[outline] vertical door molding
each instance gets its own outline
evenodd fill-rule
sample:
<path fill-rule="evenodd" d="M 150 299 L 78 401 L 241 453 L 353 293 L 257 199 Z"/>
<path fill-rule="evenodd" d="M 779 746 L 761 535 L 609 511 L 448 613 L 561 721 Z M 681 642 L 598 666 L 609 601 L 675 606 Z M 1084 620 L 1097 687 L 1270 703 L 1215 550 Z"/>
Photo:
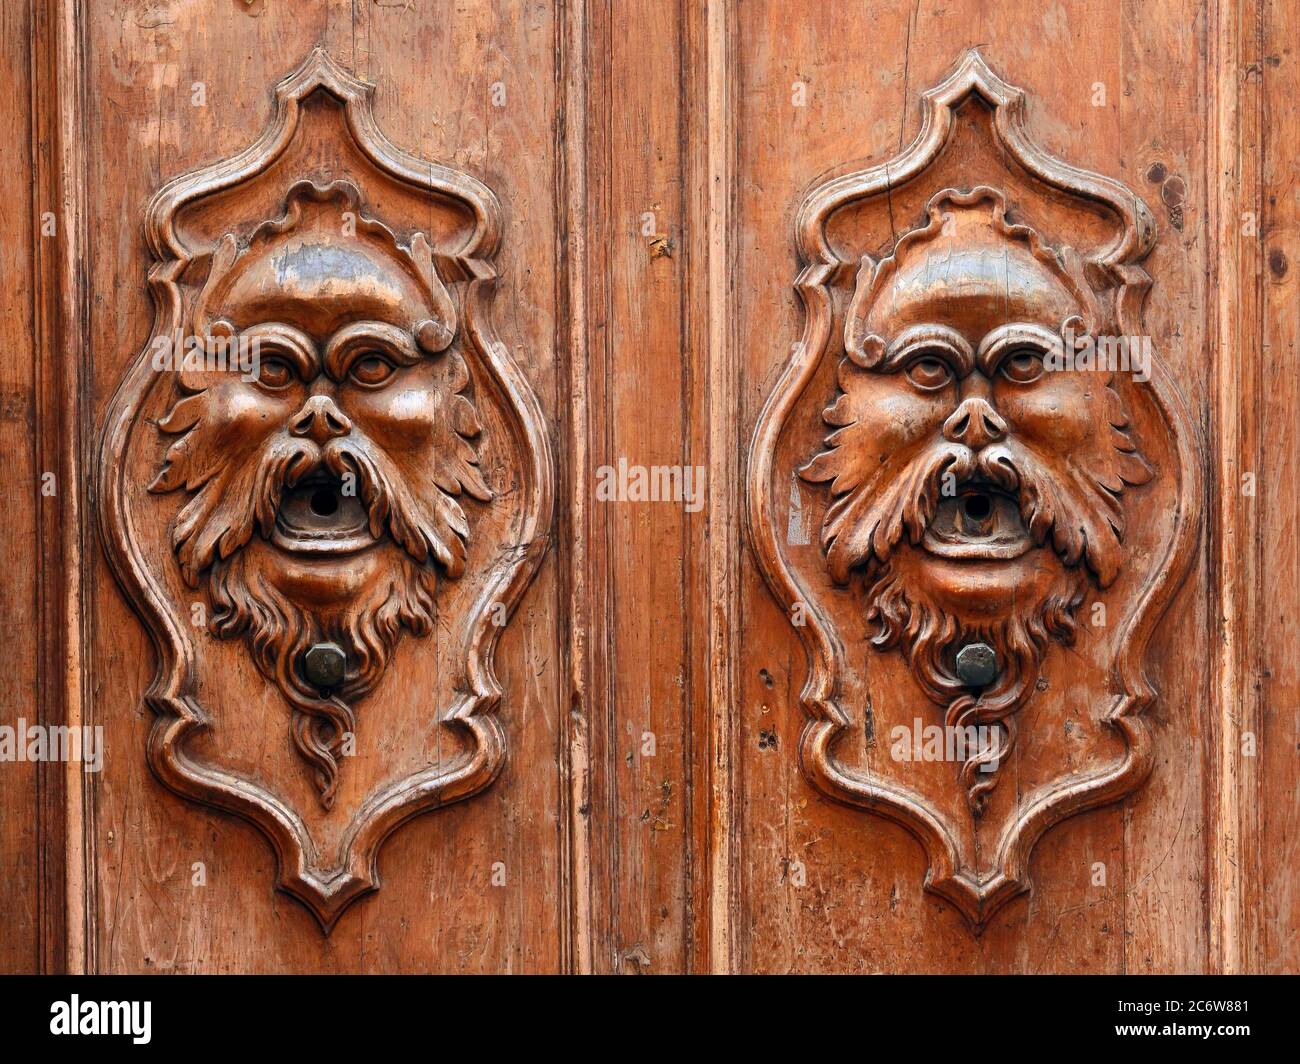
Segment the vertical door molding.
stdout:
<path fill-rule="evenodd" d="M 563 361 L 567 400 L 561 444 L 560 498 L 564 504 L 557 516 L 561 587 L 565 588 L 566 702 L 560 714 L 562 736 L 561 767 L 563 861 L 560 865 L 565 880 L 557 886 L 565 908 L 562 969 L 573 974 L 590 974 L 594 971 L 592 852 L 592 712 L 601 703 L 598 664 L 602 659 L 592 621 L 599 616 L 598 583 L 600 579 L 590 503 L 590 469 L 593 450 L 592 367 L 593 338 L 588 306 L 591 263 L 596 251 L 589 242 L 589 139 L 593 134 L 589 42 L 588 0 L 564 0 L 557 23 L 558 78 L 563 118 L 557 125 L 557 155 L 562 175 L 556 191 L 563 229 L 557 252 L 561 293 L 557 347 Z"/>
<path fill-rule="evenodd" d="M 709 504 L 708 575 L 708 742 L 704 748 L 708 803 L 707 846 L 709 858 L 708 926 L 708 971 L 721 975 L 736 970 L 738 960 L 736 909 L 738 895 L 734 752 L 739 687 L 735 670 L 740 632 L 739 594 L 742 541 L 741 486 L 744 482 L 740 409 L 740 376 L 734 332 L 733 295 L 737 244 L 734 238 L 735 155 L 734 94 L 735 21 L 733 0 L 709 0 L 706 6 L 703 47 L 706 160 L 703 185 L 708 199 L 699 209 L 707 219 L 707 403 Z"/>
<path fill-rule="evenodd" d="M 87 328 L 85 179 L 86 169 L 86 83 L 82 0 L 39 0 L 32 4 L 32 216 L 36 341 L 35 451 L 40 478 L 32 502 L 39 514 L 36 552 L 38 679 L 34 700 L 37 720 L 44 727 L 76 729 L 95 725 L 82 660 L 88 634 L 83 602 L 84 559 L 93 548 L 86 521 L 85 458 Z M 92 781 L 77 758 L 38 764 L 39 797 L 36 811 L 39 877 L 40 969 L 44 972 L 80 972 L 93 969 L 94 877 L 86 871 L 93 858 L 93 805 L 88 799 Z"/>
<path fill-rule="evenodd" d="M 1280 139 L 1285 157 L 1295 158 L 1283 128 L 1267 129 L 1263 113 L 1268 48 L 1279 46 L 1268 38 L 1263 5 L 1217 0 L 1211 6 L 1210 53 L 1207 70 L 1209 143 L 1206 187 L 1212 191 L 1207 208 L 1215 255 L 1209 263 L 1214 361 L 1211 409 L 1213 449 L 1209 524 L 1211 661 L 1213 666 L 1209 793 L 1206 807 L 1210 970 L 1231 974 L 1265 969 L 1260 804 L 1263 794 L 1253 745 L 1265 743 L 1264 694 L 1273 618 L 1267 615 L 1271 593 L 1282 593 L 1282 585 L 1265 586 L 1271 575 L 1261 540 L 1263 500 L 1283 488 L 1280 479 L 1264 480 L 1264 389 L 1286 388 L 1283 381 L 1268 381 L 1262 374 L 1266 330 L 1264 284 L 1271 215 L 1288 211 L 1275 194 L 1269 206 L 1265 151 Z M 1257 482 L 1251 494 L 1244 493 L 1247 479 Z"/>

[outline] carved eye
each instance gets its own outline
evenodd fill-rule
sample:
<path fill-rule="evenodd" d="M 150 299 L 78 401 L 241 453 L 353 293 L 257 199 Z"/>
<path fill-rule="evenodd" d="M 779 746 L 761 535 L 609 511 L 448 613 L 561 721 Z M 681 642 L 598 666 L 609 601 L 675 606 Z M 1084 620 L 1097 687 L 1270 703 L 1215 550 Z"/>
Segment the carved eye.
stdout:
<path fill-rule="evenodd" d="M 1039 353 L 1026 349 L 1022 349 L 1013 352 L 1002 361 L 1000 368 L 1001 373 L 1008 379 L 1017 383 L 1028 383 L 1037 379 L 1044 371 L 1043 359 Z"/>
<path fill-rule="evenodd" d="M 263 387 L 273 390 L 279 390 L 288 386 L 294 378 L 293 368 L 285 360 L 278 358 L 267 358 L 260 361 L 258 381 Z"/>
<path fill-rule="evenodd" d="M 384 383 L 395 371 L 395 367 L 383 357 L 375 354 L 370 354 L 362 357 L 353 363 L 350 374 L 355 382 L 366 387 L 373 387 Z"/>
<path fill-rule="evenodd" d="M 946 362 L 933 356 L 920 358 L 910 364 L 906 371 L 908 377 L 915 385 L 925 390 L 935 390 L 947 384 L 951 378 L 951 372 Z"/>

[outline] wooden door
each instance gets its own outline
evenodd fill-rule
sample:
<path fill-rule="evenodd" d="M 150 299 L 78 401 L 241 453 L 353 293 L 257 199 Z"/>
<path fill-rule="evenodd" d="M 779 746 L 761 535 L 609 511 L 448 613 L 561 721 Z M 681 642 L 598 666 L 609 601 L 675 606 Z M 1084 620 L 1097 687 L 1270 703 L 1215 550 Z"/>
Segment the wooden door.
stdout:
<path fill-rule="evenodd" d="M 2 436 L 14 492 L 0 586 L 10 633 L 0 763 L 2 969 L 119 972 L 1277 972 L 1300 967 L 1297 838 L 1297 360 L 1296 11 L 1293 3 L 884 3 L 351 0 L 29 0 L 0 15 L 8 105 Z"/>

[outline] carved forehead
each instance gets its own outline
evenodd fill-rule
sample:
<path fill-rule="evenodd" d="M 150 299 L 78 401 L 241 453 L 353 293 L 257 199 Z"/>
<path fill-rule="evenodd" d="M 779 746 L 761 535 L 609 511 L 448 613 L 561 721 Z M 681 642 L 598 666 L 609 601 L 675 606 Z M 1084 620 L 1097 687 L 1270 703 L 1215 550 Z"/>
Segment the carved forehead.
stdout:
<path fill-rule="evenodd" d="M 1071 315 L 1088 314 L 1082 300 L 1082 288 L 1028 228 L 1006 223 L 1001 202 L 979 199 L 969 205 L 951 201 L 931 203 L 931 223 L 901 239 L 893 255 L 880 263 L 871 284 L 869 300 L 860 310 L 866 331 L 887 339 L 910 325 L 941 322 L 960 331 L 974 347 L 993 328 L 1013 322 L 1035 322 L 1056 331 Z"/>
<path fill-rule="evenodd" d="M 214 253 L 212 272 L 195 310 L 199 329 L 223 318 L 240 330 L 261 322 L 283 322 L 294 326 L 322 342 L 344 325 L 357 320 L 382 321 L 410 332 L 431 319 L 451 330 L 453 315 L 444 286 L 437 276 L 428 244 L 418 233 L 410 249 L 400 245 L 391 231 L 361 213 L 356 190 L 344 183 L 323 188 L 303 182 L 290 191 L 283 217 L 260 225 L 242 250 L 228 236 Z"/>
<path fill-rule="evenodd" d="M 319 232 L 293 235 L 240 263 L 218 300 L 210 308 L 215 315 L 231 321 L 239 329 L 262 321 L 281 321 L 295 326 L 320 340 L 353 320 L 376 320 L 411 329 L 420 321 L 433 316 L 429 301 L 418 280 L 391 254 L 371 243 L 359 241 L 340 243 Z"/>

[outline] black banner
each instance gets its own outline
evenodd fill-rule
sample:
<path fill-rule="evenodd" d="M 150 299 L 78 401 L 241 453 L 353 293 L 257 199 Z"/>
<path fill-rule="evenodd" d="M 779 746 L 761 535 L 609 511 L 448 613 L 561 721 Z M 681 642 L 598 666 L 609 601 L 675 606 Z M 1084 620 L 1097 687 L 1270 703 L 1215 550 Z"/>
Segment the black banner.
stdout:
<path fill-rule="evenodd" d="M 967 1052 L 1028 1048 L 1047 1053 L 1101 1046 L 1175 1044 L 1181 1052 L 1198 1042 L 1219 1053 L 1261 1038 L 1281 1039 L 1294 1023 L 1296 982 L 1288 977 L 886 976 L 849 980 L 823 976 L 781 980 L 780 986 L 748 976 L 685 986 L 683 979 L 629 981 L 600 978 L 577 982 L 539 976 L 512 983 L 501 977 L 228 976 L 214 977 L 89 976 L 85 977 L 10 977 L 0 981 L 0 1011 L 7 1033 L 6 1046 L 100 1048 L 111 1044 L 127 1052 L 155 1049 L 222 1051 L 289 1049 L 295 1052 L 382 1051 L 397 1039 L 424 1038 L 431 1053 L 447 1053 L 446 1031 L 458 1031 L 456 1042 L 477 1032 L 487 1040 L 480 1052 L 498 1053 L 513 1035 L 525 1046 L 550 1042 L 556 1051 L 607 1053 L 614 1044 L 695 1053 L 715 1042 L 733 1051 L 757 1038 L 767 1056 L 783 1047 L 806 1052 L 821 1040 L 857 1040 L 862 1055 L 874 1055 L 887 1044 Z"/>

